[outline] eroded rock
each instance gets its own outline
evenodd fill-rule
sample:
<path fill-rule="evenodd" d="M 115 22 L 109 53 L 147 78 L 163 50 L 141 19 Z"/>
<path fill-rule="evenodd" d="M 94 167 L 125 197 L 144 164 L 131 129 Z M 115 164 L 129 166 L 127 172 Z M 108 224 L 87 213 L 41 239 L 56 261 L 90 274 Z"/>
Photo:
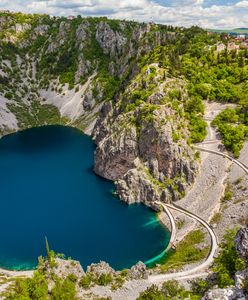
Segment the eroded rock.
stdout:
<path fill-rule="evenodd" d="M 107 263 L 103 261 L 99 262 L 101 263 L 94 263 L 87 267 L 87 273 L 92 273 L 93 275 L 98 277 L 102 275 L 111 274 L 115 274 L 115 270 Z"/>
<path fill-rule="evenodd" d="M 135 280 L 142 279 L 147 279 L 148 277 L 148 271 L 146 265 L 142 262 L 141 261 L 139 262 L 130 269 L 129 273 L 129 277 L 132 279 L 137 279 Z"/>
<path fill-rule="evenodd" d="M 235 245 L 236 249 L 241 257 L 245 260 L 246 264 L 248 264 L 248 225 L 246 225 L 246 226 L 240 229 L 237 233 L 235 239 Z"/>

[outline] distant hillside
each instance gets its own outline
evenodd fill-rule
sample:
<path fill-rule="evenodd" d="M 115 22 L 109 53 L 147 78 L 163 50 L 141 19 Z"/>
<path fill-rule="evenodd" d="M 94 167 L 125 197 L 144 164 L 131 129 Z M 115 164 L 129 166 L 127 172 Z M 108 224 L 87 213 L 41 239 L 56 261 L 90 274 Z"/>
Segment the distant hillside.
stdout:
<path fill-rule="evenodd" d="M 209 31 L 212 31 L 218 33 L 224 33 L 239 34 L 244 34 L 248 36 L 248 28 L 237 28 L 233 29 L 209 29 Z"/>

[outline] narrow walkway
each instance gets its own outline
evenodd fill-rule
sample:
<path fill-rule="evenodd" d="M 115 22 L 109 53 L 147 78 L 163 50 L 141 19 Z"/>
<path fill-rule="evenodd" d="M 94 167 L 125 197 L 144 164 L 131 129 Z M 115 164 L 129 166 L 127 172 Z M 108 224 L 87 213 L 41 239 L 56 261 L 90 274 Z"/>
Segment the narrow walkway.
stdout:
<path fill-rule="evenodd" d="M 170 240 L 168 245 L 166 249 L 165 248 L 165 252 L 168 252 L 169 248 L 170 250 L 171 248 L 174 244 L 176 239 L 176 226 L 174 218 L 170 210 L 167 206 L 163 205 L 162 205 L 165 212 L 168 216 L 170 220 L 171 227 L 171 231 Z M 159 205 L 161 205 L 162 204 L 158 201 L 154 202 Z"/>
<path fill-rule="evenodd" d="M 197 146 L 193 146 L 195 149 L 206 152 L 222 156 L 223 157 L 227 158 L 242 168 L 246 173 L 247 175 L 248 173 L 248 166 L 247 166 L 243 163 L 238 160 L 235 159 L 227 154 L 223 153 L 219 151 L 212 150 L 202 147 Z"/>
<path fill-rule="evenodd" d="M 162 259 L 167 252 L 172 248 L 176 239 L 176 226 L 174 218 L 170 210 L 170 209 L 165 206 L 163 207 L 163 211 L 165 214 L 166 220 L 167 220 L 169 216 L 170 224 L 170 230 L 171 234 L 170 235 L 170 239 L 167 246 L 165 250 L 158 255 L 144 262 L 147 265 L 153 264 L 154 263 L 160 259 Z M 160 206 L 160 202 L 156 201 L 154 203 Z M 165 223 L 161 220 L 160 218 L 161 222 Z M 166 224 L 165 226 L 167 226 Z"/>
<path fill-rule="evenodd" d="M 211 239 L 211 249 L 207 258 L 203 263 L 189 270 L 174 273 L 153 275 L 149 276 L 148 281 L 152 283 L 159 283 L 169 279 L 188 279 L 192 278 L 201 277 L 207 274 L 206 270 L 213 262 L 215 253 L 218 247 L 217 239 L 215 234 L 211 227 L 209 226 L 207 222 L 202 219 L 194 214 L 186 210 L 175 205 L 167 204 L 162 203 L 157 201 L 156 203 L 160 205 L 166 210 L 166 208 L 168 208 L 173 209 L 185 214 L 190 217 L 196 220 L 204 226 L 208 231 L 210 235 Z"/>

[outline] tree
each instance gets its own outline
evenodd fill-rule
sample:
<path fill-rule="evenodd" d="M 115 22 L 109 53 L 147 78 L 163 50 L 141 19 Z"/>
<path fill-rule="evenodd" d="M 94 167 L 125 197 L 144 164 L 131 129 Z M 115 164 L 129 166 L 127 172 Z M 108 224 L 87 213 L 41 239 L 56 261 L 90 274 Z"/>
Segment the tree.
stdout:
<path fill-rule="evenodd" d="M 216 278 L 216 282 L 220 288 L 224 288 L 229 285 L 232 285 L 234 282 L 234 276 L 236 272 L 245 269 L 245 265 L 244 261 L 240 258 L 235 248 L 234 241 L 234 237 L 236 233 L 236 230 L 229 230 L 224 237 L 224 241 L 221 245 L 221 250 L 220 254 L 216 259 L 214 264 L 214 268 L 213 268 L 216 273 L 217 277 Z"/>
<path fill-rule="evenodd" d="M 61 279 L 57 279 L 57 280 L 53 289 L 52 288 L 51 296 L 52 300 L 76 300 L 76 290 L 75 283 L 73 282 L 68 278 L 66 278 L 63 282 Z"/>
<path fill-rule="evenodd" d="M 156 285 L 152 285 L 152 286 L 148 288 L 143 292 L 141 293 L 137 299 L 138 300 L 165 300 L 164 294 L 160 291 Z"/>

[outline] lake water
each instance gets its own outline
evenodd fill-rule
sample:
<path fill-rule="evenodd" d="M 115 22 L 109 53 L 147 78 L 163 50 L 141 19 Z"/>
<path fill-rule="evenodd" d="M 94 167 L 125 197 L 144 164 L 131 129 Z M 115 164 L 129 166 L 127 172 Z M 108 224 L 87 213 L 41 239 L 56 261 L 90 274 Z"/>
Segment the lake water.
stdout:
<path fill-rule="evenodd" d="M 59 253 L 63 253 L 67 256 L 80 261 L 83 267 L 95 262 L 102 260 L 109 262 L 114 268 L 119 269 L 129 267 L 139 261 L 146 261 L 156 256 L 164 250 L 168 243 L 169 233 L 157 220 L 155 213 L 141 204 L 128 206 L 112 194 L 114 187 L 113 183 L 96 176 L 93 171 L 94 145 L 90 137 L 84 135 L 78 130 L 73 128 L 60 126 L 47 126 L 30 129 L 3 137 L 0 141 L 0 229 L 0 267 L 11 269 L 27 269 L 34 268 L 37 264 L 37 257 L 45 254 L 45 235 L 48 239 L 50 248 Z"/>

